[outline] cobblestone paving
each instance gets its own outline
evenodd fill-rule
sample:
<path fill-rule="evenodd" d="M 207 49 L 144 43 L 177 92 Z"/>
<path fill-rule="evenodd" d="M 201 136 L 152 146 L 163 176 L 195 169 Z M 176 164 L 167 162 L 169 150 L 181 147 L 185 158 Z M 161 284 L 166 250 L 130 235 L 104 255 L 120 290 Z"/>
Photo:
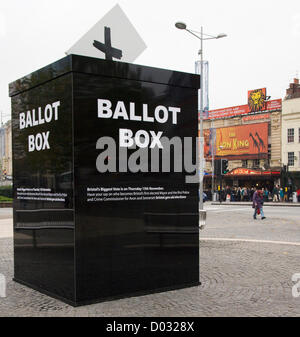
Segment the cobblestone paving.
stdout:
<path fill-rule="evenodd" d="M 201 316 L 300 316 L 300 298 L 292 298 L 292 275 L 296 272 L 300 273 L 300 251 L 299 246 L 255 243 L 215 241 L 201 241 L 201 286 L 162 293 L 113 301 L 75 308 L 12 281 L 13 271 L 12 238 L 0 239 L 0 272 L 7 277 L 7 298 L 0 298 L 0 316 L 64 316 L 141 317 L 150 316 L 154 317 Z"/>

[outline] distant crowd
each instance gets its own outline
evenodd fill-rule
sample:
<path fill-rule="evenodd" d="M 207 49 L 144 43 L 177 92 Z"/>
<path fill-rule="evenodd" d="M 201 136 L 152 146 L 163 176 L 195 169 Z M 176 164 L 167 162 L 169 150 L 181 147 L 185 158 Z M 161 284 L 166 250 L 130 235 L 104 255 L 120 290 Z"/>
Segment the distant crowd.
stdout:
<path fill-rule="evenodd" d="M 226 188 L 221 191 L 221 197 L 224 202 L 230 198 L 230 201 L 253 201 L 253 195 L 257 189 L 253 187 L 252 188 L 242 187 L 231 187 L 227 186 Z M 288 202 L 292 201 L 293 192 L 291 188 L 281 187 L 279 185 L 275 185 L 272 191 L 267 188 L 267 187 L 259 189 L 262 191 L 264 203 L 269 201 L 278 202 Z M 300 201 L 300 187 L 297 191 L 297 197 L 299 203 Z"/>

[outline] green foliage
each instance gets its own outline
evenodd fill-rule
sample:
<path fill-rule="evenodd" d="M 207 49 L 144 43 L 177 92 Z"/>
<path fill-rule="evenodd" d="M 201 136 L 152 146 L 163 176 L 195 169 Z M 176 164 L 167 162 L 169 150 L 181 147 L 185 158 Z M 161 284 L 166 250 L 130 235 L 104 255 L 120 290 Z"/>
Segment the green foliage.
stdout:
<path fill-rule="evenodd" d="M 11 200 L 13 192 L 12 190 L 12 186 L 0 186 L 0 196 L 2 196 L 10 199 Z M 0 200 L 0 201 L 4 201 L 2 200 Z"/>
<path fill-rule="evenodd" d="M 14 199 L 10 198 L 3 196 L 0 195 L 0 202 L 13 202 L 11 201 Z"/>

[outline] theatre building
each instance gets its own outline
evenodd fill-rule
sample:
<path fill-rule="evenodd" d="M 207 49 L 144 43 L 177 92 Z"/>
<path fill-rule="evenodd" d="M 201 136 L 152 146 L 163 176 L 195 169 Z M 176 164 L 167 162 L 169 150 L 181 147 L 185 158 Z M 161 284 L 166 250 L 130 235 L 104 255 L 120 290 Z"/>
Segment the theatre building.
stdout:
<path fill-rule="evenodd" d="M 266 88 L 261 89 L 248 91 L 248 104 L 244 105 L 209 111 L 204 118 L 204 149 L 206 162 L 205 167 L 204 190 L 211 191 L 213 181 L 215 190 L 217 186 L 244 187 L 267 187 L 272 190 L 275 183 L 280 185 L 281 167 L 281 123 L 282 103 L 281 99 L 270 100 L 266 93 Z M 216 168 L 218 168 L 217 161 L 222 159 L 228 160 L 228 168 L 222 176 L 222 180 Z M 215 173 L 213 176 L 212 168 L 215 167 Z"/>

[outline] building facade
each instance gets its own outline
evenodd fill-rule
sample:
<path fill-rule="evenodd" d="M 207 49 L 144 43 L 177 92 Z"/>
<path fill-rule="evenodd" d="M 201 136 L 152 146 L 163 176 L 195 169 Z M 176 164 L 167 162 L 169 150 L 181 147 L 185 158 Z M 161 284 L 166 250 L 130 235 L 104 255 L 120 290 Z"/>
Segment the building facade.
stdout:
<path fill-rule="evenodd" d="M 266 95 L 266 88 L 248 91 L 248 104 L 245 105 L 209 111 L 208 115 L 204 121 L 205 155 L 206 163 L 204 183 L 204 189 L 208 191 L 212 190 L 212 184 L 214 181 L 214 190 L 217 190 L 217 186 L 244 187 L 266 187 L 272 191 L 274 184 L 279 184 L 282 170 L 281 155 L 281 123 L 282 103 L 281 99 L 275 100 L 270 100 Z M 219 176 L 217 171 L 213 176 L 213 166 L 216 166 L 216 160 L 228 160 L 228 173 Z"/>
<path fill-rule="evenodd" d="M 12 142 L 11 125 L 11 121 L 8 121 L 7 123 L 0 128 L 0 179 L 3 180 L 12 177 Z"/>
<path fill-rule="evenodd" d="M 300 188 L 300 85 L 298 79 L 294 79 L 294 82 L 290 84 L 289 89 L 287 89 L 287 93 L 282 105 L 282 162 L 284 167 L 282 180 L 285 185 L 293 186 L 294 190 Z"/>

